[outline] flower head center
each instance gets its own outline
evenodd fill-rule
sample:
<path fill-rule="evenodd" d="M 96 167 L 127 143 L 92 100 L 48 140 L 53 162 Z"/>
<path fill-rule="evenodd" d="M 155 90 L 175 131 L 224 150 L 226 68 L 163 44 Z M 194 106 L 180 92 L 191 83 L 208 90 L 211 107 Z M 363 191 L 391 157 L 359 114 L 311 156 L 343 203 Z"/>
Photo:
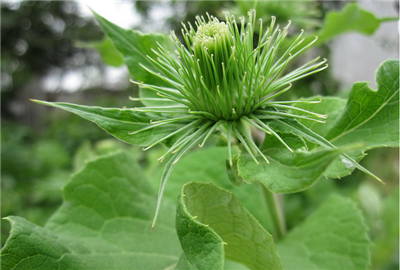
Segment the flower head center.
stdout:
<path fill-rule="evenodd" d="M 205 47 L 208 49 L 212 49 L 215 45 L 218 39 L 224 38 L 225 36 L 229 35 L 229 28 L 224 22 L 220 22 L 216 20 L 208 22 L 209 23 L 199 25 L 195 36 L 194 37 L 194 42 L 195 46 L 200 46 Z"/>

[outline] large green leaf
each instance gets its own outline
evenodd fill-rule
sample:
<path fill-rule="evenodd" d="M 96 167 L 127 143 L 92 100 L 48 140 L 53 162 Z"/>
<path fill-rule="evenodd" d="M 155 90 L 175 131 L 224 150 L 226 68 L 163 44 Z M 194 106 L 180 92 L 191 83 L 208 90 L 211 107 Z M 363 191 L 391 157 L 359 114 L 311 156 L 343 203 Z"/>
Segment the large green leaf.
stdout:
<path fill-rule="evenodd" d="M 249 155 L 245 154 L 239 155 L 234 165 L 236 167 L 238 176 L 242 178 L 246 183 L 251 183 L 257 180 L 267 187 L 271 191 L 277 193 L 289 193 L 301 191 L 307 188 L 320 178 L 331 163 L 339 156 L 341 151 L 334 149 L 325 149 L 308 151 L 303 148 L 299 148 L 302 146 L 302 142 L 298 137 L 291 134 L 284 133 L 280 135 L 291 148 L 297 149 L 294 153 L 290 152 L 279 140 L 272 136 L 267 136 L 263 145 L 263 152 L 270 162 L 269 165 L 259 157 L 259 165 L 256 164 Z"/>
<path fill-rule="evenodd" d="M 399 147 L 399 60 L 388 60 L 379 67 L 376 73 L 376 78 L 377 90 L 374 90 L 369 87 L 367 82 L 360 82 L 354 84 L 344 111 L 333 127 L 325 135 L 334 145 L 339 147 L 347 144 L 359 142 L 365 145 L 359 150 L 348 154 L 356 160 L 360 160 L 363 157 L 366 150 L 379 147 Z M 331 166 L 325 175 L 336 178 L 350 174 L 354 167 L 349 165 L 346 160 L 338 159 Z"/>
<path fill-rule="evenodd" d="M 176 225 L 179 238 L 184 252 L 178 264 L 177 269 L 223 269 L 223 263 L 224 255 L 228 259 L 242 263 L 252 269 L 283 269 L 274 244 L 273 238 L 249 212 L 240 204 L 238 200 L 233 194 L 211 184 L 192 182 L 184 186 L 178 202 Z"/>
<path fill-rule="evenodd" d="M 343 109 L 342 101 L 323 98 L 321 105 L 310 108 L 313 105 L 298 106 L 305 109 L 310 109 L 315 112 L 328 115 L 327 125 L 313 123 L 301 120 L 303 126 L 295 122 L 290 123 L 281 121 L 272 122 L 271 125 L 275 128 L 284 132 L 290 132 L 303 137 L 315 144 L 330 147 L 328 141 L 337 147 L 358 143 L 363 146 L 349 152 L 348 151 L 347 155 L 357 161 L 361 160 L 366 150 L 379 147 L 399 147 L 399 60 L 387 60 L 378 69 L 376 73 L 376 79 L 378 90 L 376 91 L 369 88 L 367 82 L 360 82 L 354 84 L 347 103 Z M 356 168 L 363 169 L 342 156 L 332 163 L 324 175 L 335 178 L 339 178 L 349 174 Z M 333 110 L 334 106 L 337 106 L 337 111 Z"/>
<path fill-rule="evenodd" d="M 386 146 L 391 147 L 398 147 L 399 141 L 399 60 L 388 60 L 379 67 L 376 74 L 377 91 L 370 89 L 367 82 L 360 82 L 354 84 L 345 110 L 342 116 L 336 123 L 325 137 L 337 146 L 345 145 L 352 142 L 356 139 L 363 142 L 370 148 Z"/>
<path fill-rule="evenodd" d="M 163 269 L 174 265 L 178 261 L 181 251 L 174 227 L 174 207 L 165 206 L 160 216 L 156 230 L 151 234 L 151 225 L 155 207 L 156 196 L 142 174 L 140 169 L 128 155 L 122 153 L 118 153 L 89 162 L 85 168 L 74 176 L 64 189 L 65 203 L 43 228 L 17 217 L 8 217 L 12 224 L 11 235 L 1 253 L 2 258 L 1 263 L 2 269 L 152 269 Z"/>
<path fill-rule="evenodd" d="M 368 229 L 364 224 L 360 211 L 356 207 L 354 203 L 347 199 L 337 196 L 331 196 L 318 209 L 301 224 L 296 227 L 291 231 L 287 235 L 277 246 L 280 255 L 285 269 L 290 270 L 297 270 L 301 269 L 314 270 L 331 270 L 335 269 L 340 270 L 344 269 L 349 270 L 353 269 L 356 270 L 366 269 L 369 264 L 370 258 L 369 250 L 370 244 L 367 234 Z"/>
<path fill-rule="evenodd" d="M 138 112 L 131 109 L 105 108 L 93 106 L 86 106 L 67 103 L 56 103 L 34 100 L 35 102 L 46 105 L 62 109 L 76 114 L 87 120 L 91 121 L 110 134 L 123 141 L 134 145 L 147 146 L 155 142 L 182 127 L 182 125 L 169 125 L 157 127 L 134 134 L 128 134 L 130 133 L 151 126 L 150 120 L 155 119 L 159 116 L 148 113 Z"/>

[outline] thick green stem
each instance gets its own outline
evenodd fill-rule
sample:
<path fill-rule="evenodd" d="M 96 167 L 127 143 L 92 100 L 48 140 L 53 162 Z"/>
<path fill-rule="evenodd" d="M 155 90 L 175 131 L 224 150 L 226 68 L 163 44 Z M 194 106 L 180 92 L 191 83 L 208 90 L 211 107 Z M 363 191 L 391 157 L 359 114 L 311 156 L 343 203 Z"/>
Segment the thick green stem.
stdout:
<path fill-rule="evenodd" d="M 277 240 L 283 237 L 286 232 L 286 228 L 283 211 L 282 204 L 281 204 L 279 199 L 278 194 L 273 193 L 266 188 L 265 187 L 265 186 L 260 183 L 267 206 L 268 210 L 269 210 L 270 216 L 275 233 L 274 238 L 275 236 L 275 240 Z"/>

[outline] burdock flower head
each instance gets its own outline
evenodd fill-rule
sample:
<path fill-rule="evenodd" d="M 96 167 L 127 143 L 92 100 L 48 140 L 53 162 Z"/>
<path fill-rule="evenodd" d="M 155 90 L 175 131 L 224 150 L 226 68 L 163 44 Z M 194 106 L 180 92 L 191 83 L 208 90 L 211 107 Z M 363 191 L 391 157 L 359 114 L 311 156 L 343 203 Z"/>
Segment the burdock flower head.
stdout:
<path fill-rule="evenodd" d="M 289 62 L 314 43 L 303 44 L 302 32 L 290 43 L 283 46 L 290 22 L 282 30 L 275 26 L 275 18 L 272 17 L 270 26 L 263 32 L 261 19 L 257 25 L 254 11 L 249 11 L 247 22 L 242 16 L 239 24 L 234 17 L 227 14 L 225 22 L 221 22 L 213 16 L 197 17 L 196 27 L 183 25 L 182 32 L 185 44 L 181 43 L 175 34 L 170 34 L 178 54 L 178 58 L 160 45 L 158 50 L 153 50 L 158 59 L 148 57 L 163 73 L 158 73 L 149 67 L 142 66 L 149 72 L 156 76 L 164 82 L 163 86 L 135 82 L 142 87 L 156 92 L 161 97 L 153 100 L 169 102 L 170 106 L 148 107 L 138 107 L 133 110 L 151 113 L 157 116 L 151 121 L 152 125 L 130 133 L 135 134 L 163 125 L 172 127 L 174 131 L 147 147 L 147 149 L 169 138 L 175 138 L 166 154 L 160 157 L 161 162 L 170 152 L 172 155 L 163 171 L 156 214 L 157 215 L 166 181 L 178 160 L 189 150 L 196 145 L 203 146 L 211 134 L 217 131 L 228 141 L 229 162 L 232 166 L 232 143 L 239 142 L 256 163 L 260 163 L 255 156 L 259 155 L 268 163 L 269 161 L 253 140 L 249 131 L 250 126 L 277 138 L 289 151 L 293 151 L 270 125 L 269 121 L 279 119 L 307 119 L 323 123 L 326 116 L 290 106 L 294 101 L 274 101 L 275 98 L 289 90 L 293 82 L 327 68 L 326 59 L 321 61 L 317 58 L 282 76 L 283 71 Z M 259 26 L 258 37 L 254 36 L 255 28 Z"/>

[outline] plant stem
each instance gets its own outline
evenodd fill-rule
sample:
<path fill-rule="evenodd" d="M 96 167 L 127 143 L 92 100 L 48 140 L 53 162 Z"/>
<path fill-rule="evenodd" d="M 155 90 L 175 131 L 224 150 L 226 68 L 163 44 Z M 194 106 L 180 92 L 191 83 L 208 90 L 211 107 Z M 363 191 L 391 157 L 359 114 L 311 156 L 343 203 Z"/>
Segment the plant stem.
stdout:
<path fill-rule="evenodd" d="M 283 237 L 286 232 L 286 228 L 283 211 L 282 205 L 280 202 L 278 195 L 268 190 L 264 185 L 260 183 L 267 206 L 268 210 L 269 210 L 270 216 L 275 233 L 275 240 L 277 240 Z"/>
<path fill-rule="evenodd" d="M 273 233 L 275 240 L 282 238 L 286 232 L 286 226 L 284 216 L 282 203 L 279 197 L 279 195 L 274 193 L 270 191 L 261 183 L 260 183 L 263 195 L 267 205 L 267 207 L 270 217 L 271 222 L 273 227 L 274 233 Z M 249 133 L 251 137 L 251 129 L 247 122 L 243 124 L 247 129 L 248 133 Z M 250 144 L 250 148 L 255 156 L 257 153 Z"/>

